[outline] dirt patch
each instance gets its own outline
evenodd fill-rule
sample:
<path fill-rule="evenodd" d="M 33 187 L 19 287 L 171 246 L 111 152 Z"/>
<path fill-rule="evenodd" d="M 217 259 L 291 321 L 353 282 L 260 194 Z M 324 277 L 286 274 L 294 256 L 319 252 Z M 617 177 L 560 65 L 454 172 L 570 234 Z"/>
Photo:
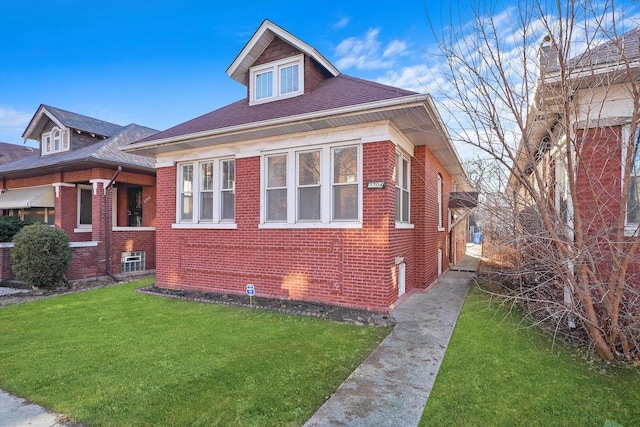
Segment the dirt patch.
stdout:
<path fill-rule="evenodd" d="M 236 306 L 318 318 L 354 324 L 382 326 L 392 326 L 396 323 L 390 315 L 320 303 L 259 297 L 252 297 L 241 295 L 166 289 L 152 286 L 137 289 L 138 293 L 161 296 L 186 300 Z"/>

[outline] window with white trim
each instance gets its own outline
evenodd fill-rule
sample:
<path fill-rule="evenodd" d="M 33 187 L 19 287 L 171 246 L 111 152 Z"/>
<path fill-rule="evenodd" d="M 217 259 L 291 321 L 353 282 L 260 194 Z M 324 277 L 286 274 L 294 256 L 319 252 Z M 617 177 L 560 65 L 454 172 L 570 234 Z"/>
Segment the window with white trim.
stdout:
<path fill-rule="evenodd" d="M 410 161 L 400 153 L 396 153 L 395 182 L 395 200 L 396 204 L 395 209 L 395 219 L 396 223 L 410 223 Z"/>
<path fill-rule="evenodd" d="M 42 134 L 42 146 L 41 150 L 43 155 L 67 151 L 69 150 L 69 133 L 65 130 L 60 129 L 56 126 L 51 129 L 51 131 Z"/>
<path fill-rule="evenodd" d="M 77 228 L 92 228 L 92 203 L 93 191 L 91 186 L 82 185 L 78 185 L 77 198 Z"/>
<path fill-rule="evenodd" d="M 341 146 L 327 146 L 301 150 L 291 149 L 284 152 L 263 155 L 263 224 L 343 224 L 359 222 L 361 214 L 361 194 L 362 190 L 361 169 L 361 145 L 345 145 Z"/>
<path fill-rule="evenodd" d="M 208 223 L 215 224 L 225 222 L 234 222 L 235 218 L 235 159 L 212 159 L 178 165 L 178 180 L 177 223 Z"/>
<path fill-rule="evenodd" d="M 437 195 L 438 223 L 438 227 L 439 231 L 444 231 L 443 216 L 443 181 L 442 176 L 438 173 L 437 180 Z"/>
<path fill-rule="evenodd" d="M 250 74 L 251 78 L 250 85 L 250 105 L 301 95 L 304 90 L 303 54 L 297 56 L 274 62 L 257 66 L 251 68 Z"/>
<path fill-rule="evenodd" d="M 636 226 L 640 223 L 640 130 L 639 128 L 634 139 L 634 151 L 631 164 L 629 188 L 627 198 L 627 212 L 626 219 L 627 225 Z M 629 133 L 627 130 L 627 136 Z"/>

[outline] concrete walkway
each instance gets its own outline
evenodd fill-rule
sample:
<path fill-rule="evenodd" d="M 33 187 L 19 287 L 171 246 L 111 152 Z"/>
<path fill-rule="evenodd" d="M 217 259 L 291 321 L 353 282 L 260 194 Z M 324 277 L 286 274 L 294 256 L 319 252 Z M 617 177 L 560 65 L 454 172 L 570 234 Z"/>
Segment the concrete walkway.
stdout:
<path fill-rule="evenodd" d="M 401 426 L 406 427 L 417 426 L 434 383 L 448 344 L 477 267 L 481 252 L 481 245 L 468 245 L 465 257 L 457 266 L 463 266 L 464 271 L 456 271 L 452 269 L 443 275 L 435 286 L 425 293 L 414 293 L 392 312 L 397 323 L 393 331 L 367 359 L 359 366 L 305 425 L 305 427 L 326 426 Z"/>

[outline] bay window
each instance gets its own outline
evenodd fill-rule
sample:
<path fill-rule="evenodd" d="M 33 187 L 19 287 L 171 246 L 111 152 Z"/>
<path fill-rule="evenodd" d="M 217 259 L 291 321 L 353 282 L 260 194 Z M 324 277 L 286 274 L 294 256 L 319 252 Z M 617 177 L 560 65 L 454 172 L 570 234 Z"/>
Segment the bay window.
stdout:
<path fill-rule="evenodd" d="M 214 159 L 182 164 L 178 166 L 178 179 L 177 222 L 184 224 L 217 224 L 225 222 L 229 223 L 234 221 L 235 217 L 235 159 Z"/>

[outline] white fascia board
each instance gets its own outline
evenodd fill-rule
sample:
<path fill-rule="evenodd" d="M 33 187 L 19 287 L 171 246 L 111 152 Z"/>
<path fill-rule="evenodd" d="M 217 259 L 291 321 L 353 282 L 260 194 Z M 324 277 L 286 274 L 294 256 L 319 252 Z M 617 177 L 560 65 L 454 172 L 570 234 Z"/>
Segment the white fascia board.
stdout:
<path fill-rule="evenodd" d="M 184 141 L 202 139 L 226 134 L 230 134 L 285 124 L 301 122 L 324 118 L 332 116 L 344 115 L 364 112 L 389 109 L 393 107 L 409 108 L 423 105 L 430 97 L 427 95 L 418 94 L 404 97 L 378 101 L 368 103 L 325 110 L 293 116 L 289 116 L 262 121 L 216 129 L 155 140 L 143 143 L 132 144 L 123 149 L 126 152 L 138 149 L 156 147 Z"/>
<path fill-rule="evenodd" d="M 40 135 L 36 135 L 36 138 L 29 137 L 35 130 L 43 115 L 45 115 L 50 119 L 62 130 L 68 130 L 66 126 L 65 126 L 51 113 L 44 106 L 40 106 L 39 110 L 36 113 L 30 122 L 27 128 L 24 132 L 22 136 L 25 142 L 29 139 L 38 140 L 39 142 Z"/>
<path fill-rule="evenodd" d="M 323 130 L 271 137 L 258 140 L 241 141 L 227 144 L 161 153 L 157 157 L 156 167 L 171 167 L 176 163 L 211 158 L 233 157 L 237 159 L 242 158 L 261 156 L 265 153 L 274 152 L 301 147 L 314 147 L 329 144 L 336 144 L 354 142 L 364 144 L 389 140 L 413 156 L 413 146 L 388 120 L 365 125 L 353 125 L 329 131 Z"/>

